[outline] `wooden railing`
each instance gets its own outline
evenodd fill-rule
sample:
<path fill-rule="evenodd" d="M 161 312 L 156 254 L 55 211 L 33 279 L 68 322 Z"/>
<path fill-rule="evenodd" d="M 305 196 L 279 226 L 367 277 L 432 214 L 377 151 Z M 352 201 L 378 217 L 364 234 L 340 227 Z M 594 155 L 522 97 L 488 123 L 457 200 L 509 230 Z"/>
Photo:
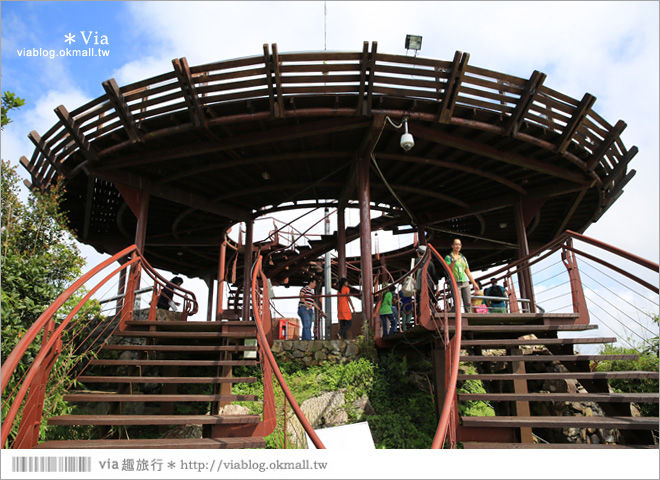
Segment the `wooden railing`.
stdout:
<path fill-rule="evenodd" d="M 80 278 L 56 299 L 25 333 L 2 366 L 0 391 L 3 398 L 3 418 L 0 445 L 4 448 L 30 448 L 36 445 L 39 439 L 47 387 L 51 375 L 51 371 L 64 351 L 83 359 L 85 366 L 74 364 L 68 366 L 68 372 L 61 373 L 59 382 L 73 383 L 75 376 L 69 376 L 75 365 L 79 376 L 93 356 L 114 331 L 125 329 L 126 321 L 133 318 L 134 310 L 135 291 L 150 278 L 152 295 L 150 306 L 149 320 L 155 320 L 155 311 L 159 293 L 168 282 L 154 270 L 134 245 L 125 249 L 96 266 Z M 116 296 L 117 308 L 114 315 L 101 318 L 103 328 L 95 328 L 97 339 L 82 338 L 76 334 L 64 341 L 74 322 L 87 322 L 93 320 L 86 315 L 91 305 L 100 304 L 92 298 L 103 287 L 113 286 L 120 285 L 121 294 Z M 170 284 L 175 294 L 181 296 L 184 309 L 182 316 L 193 315 L 197 310 L 197 302 L 193 293 Z M 26 353 L 40 341 L 41 347 L 31 363 L 27 364 L 28 359 Z M 66 302 L 76 295 L 83 297 L 72 307 L 66 308 Z M 14 387 L 12 392 L 5 391 L 10 382 Z M 97 282 L 88 291 L 84 287 L 92 282 Z M 25 368 L 17 368 L 25 361 Z M 14 437 L 8 446 L 9 436 Z M 117 268 L 114 262 L 122 262 Z M 14 378 L 21 373 L 22 379 Z"/>
<path fill-rule="evenodd" d="M 588 94 L 578 101 L 543 85 L 545 74 L 534 71 L 529 80 L 469 65 L 469 54 L 457 51 L 451 61 L 378 53 L 376 42 L 364 42 L 362 52 L 339 52 L 279 53 L 276 44 L 263 46 L 263 54 L 190 67 L 185 58 L 173 60 L 173 71 L 120 87 L 113 79 L 103 82 L 105 94 L 70 112 L 63 105 L 55 109 L 60 121 L 42 136 L 33 131 L 29 136 L 36 148 L 31 158 L 20 158 L 36 185 L 48 184 L 58 172 L 70 178 L 89 162 L 102 167 L 103 161 L 137 142 L 146 143 L 171 134 L 246 121 L 325 115 L 351 117 L 377 114 L 473 128 L 512 137 L 560 155 L 589 174 L 614 197 L 627 180 L 623 168 L 637 152 L 636 146 L 627 151 L 619 136 L 627 125 L 621 121 L 612 126 L 591 109 L 596 98 Z M 142 123 L 184 111 L 190 120 L 186 123 L 142 130 Z M 414 111 L 383 107 L 375 99 L 392 98 L 413 99 L 417 105 Z M 95 140 L 123 128 L 126 140 L 101 148 L 95 145 Z M 532 124 L 554 133 L 551 141 L 522 132 L 524 124 Z M 248 102 L 249 112 L 220 114 L 219 108 L 240 101 Z M 306 100 L 312 96 L 333 96 L 335 105 L 320 107 Z M 77 150 L 84 154 L 84 162 L 73 164 L 66 159 Z"/>

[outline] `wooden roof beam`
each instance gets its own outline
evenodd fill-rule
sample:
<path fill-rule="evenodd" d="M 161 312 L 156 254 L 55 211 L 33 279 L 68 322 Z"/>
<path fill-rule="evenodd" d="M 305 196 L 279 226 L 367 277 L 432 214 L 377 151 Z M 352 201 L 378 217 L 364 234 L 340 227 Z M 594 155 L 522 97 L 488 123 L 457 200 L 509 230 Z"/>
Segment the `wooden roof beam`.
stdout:
<path fill-rule="evenodd" d="M 562 154 L 566 151 L 571 142 L 573 137 L 579 128 L 581 126 L 596 100 L 596 98 L 587 92 L 574 111 L 572 116 L 567 125 L 565 126 L 557 145 L 557 153 Z"/>
<path fill-rule="evenodd" d="M 634 146 L 628 150 L 621 161 L 617 164 L 607 176 L 603 184 L 605 188 L 610 187 L 611 183 L 615 181 L 627 167 L 629 163 L 632 159 L 638 152 L 638 147 Z"/>
<path fill-rule="evenodd" d="M 132 154 L 117 158 L 109 159 L 95 167 L 99 170 L 107 170 L 131 166 L 135 166 L 211 153 L 245 147 L 260 145 L 267 143 L 292 140 L 304 137 L 356 129 L 371 125 L 370 121 L 362 119 L 357 119 L 353 121 L 348 121 L 344 118 L 307 123 L 297 127 L 281 127 L 265 132 L 251 133 L 230 138 L 217 142 L 200 142 L 194 145 L 187 145 L 175 148 L 168 148 L 164 151 L 153 151 L 146 153 Z"/>
<path fill-rule="evenodd" d="M 231 205 L 222 204 L 217 202 L 209 201 L 206 197 L 192 193 L 188 191 L 173 187 L 154 184 L 148 179 L 138 175 L 117 171 L 113 171 L 109 172 L 95 168 L 90 168 L 90 174 L 95 175 L 99 178 L 104 180 L 125 185 L 141 190 L 148 190 L 152 195 L 204 211 L 220 215 L 234 220 L 243 221 L 249 221 L 252 217 L 251 212 Z"/>
<path fill-rule="evenodd" d="M 567 226 L 569 222 L 579 205 L 582 201 L 588 190 L 586 187 L 579 192 L 576 197 L 560 225 L 555 232 L 554 237 L 556 237 L 565 231 Z"/>
<path fill-rule="evenodd" d="M 78 147 L 80 151 L 88 162 L 94 163 L 98 161 L 98 156 L 96 151 L 82 132 L 80 126 L 63 105 L 60 105 L 54 110 L 57 116 L 60 120 L 64 128 Z"/>
<path fill-rule="evenodd" d="M 587 162 L 586 170 L 590 172 L 594 171 L 604 156 L 610 149 L 612 145 L 620 136 L 627 126 L 626 122 L 619 120 L 610 130 L 606 136 Z"/>
<path fill-rule="evenodd" d="M 281 118 L 286 118 L 286 111 L 284 107 L 284 102 L 282 90 L 281 74 L 280 69 L 280 63 L 278 51 L 277 44 L 273 43 L 272 46 L 272 66 L 274 71 L 276 91 L 277 93 L 277 106 L 276 117 Z"/>
<path fill-rule="evenodd" d="M 431 165 L 468 173 L 490 179 L 507 187 L 523 195 L 527 194 L 527 190 L 515 183 L 501 176 L 488 171 L 464 165 L 460 163 L 423 157 L 419 157 L 408 154 L 395 154 L 377 153 L 375 157 L 390 160 L 394 160 L 398 162 L 407 162 L 425 165 Z"/>
<path fill-rule="evenodd" d="M 525 119 L 526 114 L 530 109 L 546 77 L 546 74 L 535 70 L 529 80 L 514 110 L 505 127 L 505 136 L 512 136 L 517 134 Z"/>
<path fill-rule="evenodd" d="M 454 207 L 433 212 L 426 212 L 423 216 L 424 223 L 430 225 L 447 220 L 485 213 L 518 204 L 521 200 L 520 194 L 512 193 L 511 194 L 498 196 L 496 199 L 487 199 L 480 201 L 471 203 L 469 208 L 458 208 Z M 554 197 L 581 191 L 584 187 L 573 183 L 564 181 L 534 189 L 531 193 L 524 198 L 528 201 Z"/>
<path fill-rule="evenodd" d="M 513 165 L 580 184 L 586 185 L 591 183 L 592 179 L 583 172 L 576 172 L 511 152 L 504 151 L 487 145 L 414 123 L 409 123 L 409 130 L 414 136 L 454 148 L 490 158 Z"/>
<path fill-rule="evenodd" d="M 369 61 L 369 71 L 367 91 L 367 100 L 365 110 L 365 115 L 371 115 L 372 104 L 373 100 L 373 92 L 375 72 L 376 67 L 377 49 L 378 43 L 373 40 L 371 53 Z"/>
<path fill-rule="evenodd" d="M 197 128 L 208 129 L 208 121 L 200 101 L 190 69 L 186 57 L 177 59 L 173 59 L 172 62 L 178 83 L 180 88 L 183 93 L 183 97 L 189 112 L 192 124 Z"/>
<path fill-rule="evenodd" d="M 27 135 L 37 150 L 41 155 L 41 158 L 37 158 L 32 165 L 32 168 L 29 170 L 33 178 L 33 182 L 39 186 L 44 185 L 44 181 L 47 176 L 50 177 L 48 174 L 49 167 L 59 170 L 59 166 L 56 161 L 52 152 L 40 135 L 34 130 Z"/>
<path fill-rule="evenodd" d="M 114 78 L 108 80 L 101 83 L 106 93 L 109 101 L 117 113 L 120 121 L 124 128 L 127 135 L 132 143 L 143 142 L 142 134 L 138 129 L 137 125 L 132 115 L 129 107 L 117 83 Z"/>
<path fill-rule="evenodd" d="M 367 113 L 363 111 L 364 106 L 364 102 L 366 75 L 367 69 L 369 62 L 368 42 L 366 40 L 363 44 L 363 48 L 362 55 L 360 63 L 361 66 L 360 71 L 360 79 L 358 95 L 358 100 L 356 108 L 356 115 L 362 115 Z"/>
<path fill-rule="evenodd" d="M 454 57 L 451 70 L 448 77 L 443 96 L 438 113 L 438 123 L 449 123 L 453 115 L 453 112 L 460 87 L 470 55 L 464 52 L 456 51 Z"/>
<path fill-rule="evenodd" d="M 279 113 L 279 106 L 276 111 L 275 104 L 275 92 L 274 92 L 272 75 L 274 70 L 273 68 L 272 61 L 269 49 L 268 44 L 263 44 L 265 72 L 267 83 L 269 106 L 270 112 L 273 117 L 277 117 Z"/>

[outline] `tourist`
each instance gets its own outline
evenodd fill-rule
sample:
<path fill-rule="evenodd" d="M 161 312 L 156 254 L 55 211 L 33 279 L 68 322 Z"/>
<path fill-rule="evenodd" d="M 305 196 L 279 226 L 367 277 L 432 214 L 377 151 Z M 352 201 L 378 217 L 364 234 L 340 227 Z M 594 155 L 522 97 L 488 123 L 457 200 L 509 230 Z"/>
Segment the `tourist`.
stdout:
<path fill-rule="evenodd" d="M 173 311 L 176 311 L 176 306 L 181 304 L 173 301 L 174 293 L 174 289 L 171 285 L 167 285 L 162 288 L 157 304 L 157 308 L 164 310 L 169 310 L 171 307 Z M 183 281 L 182 277 L 174 276 L 169 282 L 177 287 L 182 285 Z"/>
<path fill-rule="evenodd" d="M 469 281 L 471 282 L 475 291 L 479 291 L 479 287 L 475 281 L 470 271 L 468 262 L 464 255 L 461 253 L 462 241 L 455 237 L 452 243 L 452 252 L 444 258 L 456 281 L 462 301 L 465 313 L 469 313 L 471 304 L 471 294 Z"/>
<path fill-rule="evenodd" d="M 346 339 L 348 330 L 352 327 L 352 315 L 355 311 L 350 295 L 350 289 L 347 278 L 344 277 L 339 280 L 337 287 L 338 292 L 337 303 L 339 330 L 338 336 L 341 338 Z"/>
<path fill-rule="evenodd" d="M 499 297 L 506 298 L 506 293 L 503 287 L 497 284 L 497 279 L 492 277 L 491 281 L 492 285 L 485 290 L 485 295 L 491 297 Z M 504 300 L 487 300 L 487 304 L 490 308 L 490 313 L 507 313 L 507 309 L 506 304 Z"/>
<path fill-rule="evenodd" d="M 484 304 L 484 300 L 480 298 L 474 298 L 473 296 L 472 301 L 472 311 L 475 313 L 488 313 L 488 307 Z M 481 284 L 477 279 L 476 283 L 478 286 L 478 290 L 475 290 L 474 295 L 477 296 L 483 296 L 484 294 Z"/>
<path fill-rule="evenodd" d="M 314 297 L 316 285 L 316 279 L 312 279 L 309 283 L 302 288 L 299 295 L 298 314 L 302 323 L 302 340 L 311 340 L 311 331 L 314 320 L 314 307 L 318 310 L 322 316 L 325 316 L 319 304 Z"/>
<path fill-rule="evenodd" d="M 395 287 L 393 284 L 389 286 L 385 283 L 381 286 L 383 286 L 382 300 L 380 306 L 379 314 L 381 319 L 382 327 L 382 335 L 383 337 L 394 334 L 398 327 L 398 320 L 393 316 L 392 306 L 393 294 Z"/>
<path fill-rule="evenodd" d="M 403 290 L 399 291 L 399 300 L 401 316 L 401 325 L 402 331 L 406 331 L 408 323 L 411 321 L 413 308 L 412 301 L 412 297 L 408 297 L 404 295 Z"/>

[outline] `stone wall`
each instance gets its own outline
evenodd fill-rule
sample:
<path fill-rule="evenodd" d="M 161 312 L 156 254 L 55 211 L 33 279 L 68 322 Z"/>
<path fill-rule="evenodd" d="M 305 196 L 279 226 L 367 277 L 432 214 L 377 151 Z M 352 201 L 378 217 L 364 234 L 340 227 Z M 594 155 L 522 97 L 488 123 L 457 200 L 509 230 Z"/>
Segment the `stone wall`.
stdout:
<path fill-rule="evenodd" d="M 272 349 L 273 354 L 278 362 L 294 362 L 306 366 L 319 365 L 325 362 L 347 363 L 356 359 L 359 353 L 359 348 L 355 340 L 313 340 L 309 341 L 295 340 L 275 340 Z"/>

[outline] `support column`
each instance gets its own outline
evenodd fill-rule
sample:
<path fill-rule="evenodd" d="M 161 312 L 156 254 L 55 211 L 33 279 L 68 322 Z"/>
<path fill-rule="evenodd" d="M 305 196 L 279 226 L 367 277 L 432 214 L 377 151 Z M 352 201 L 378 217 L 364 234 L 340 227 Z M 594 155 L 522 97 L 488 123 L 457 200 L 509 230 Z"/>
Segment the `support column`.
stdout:
<path fill-rule="evenodd" d="M 346 238 L 345 215 L 345 208 L 340 208 L 337 212 L 337 243 L 336 247 L 338 254 L 338 277 L 341 278 L 347 277 L 346 258 Z"/>
<path fill-rule="evenodd" d="M 226 252 L 227 244 L 226 235 L 224 235 L 223 240 L 220 246 L 218 272 L 217 276 L 218 280 L 217 285 L 217 300 L 215 320 L 219 322 L 222 318 L 223 310 L 225 278 L 226 260 Z"/>
<path fill-rule="evenodd" d="M 332 296 L 330 298 L 332 286 L 331 263 L 331 255 L 329 250 L 325 253 L 324 262 L 324 279 L 325 287 L 324 291 L 326 296 L 324 310 L 326 316 L 322 318 L 324 327 L 323 332 L 323 339 L 329 340 L 332 339 Z M 329 209 L 327 206 L 325 209 L 325 215 L 324 232 L 326 236 L 330 236 L 331 230 L 330 226 Z"/>
<path fill-rule="evenodd" d="M 360 222 L 360 239 L 363 311 L 370 323 L 373 319 L 373 284 L 372 273 L 373 267 L 372 260 L 370 210 L 370 183 L 369 179 L 370 163 L 370 157 L 366 156 L 358 159 L 358 191 Z"/>
<path fill-rule="evenodd" d="M 532 314 L 536 311 L 532 280 L 530 268 L 526 262 L 521 265 L 521 269 L 518 273 L 518 279 L 521 297 L 530 300 L 529 306 L 529 310 Z M 529 254 L 529 249 L 526 232 L 522 201 L 514 206 L 515 219 L 519 249 L 518 250 L 518 258 L 523 258 Z"/>
<path fill-rule="evenodd" d="M 208 289 L 207 312 L 207 321 L 213 321 L 213 305 L 214 295 L 213 288 L 214 278 L 212 274 L 209 274 L 205 280 Z"/>
<path fill-rule="evenodd" d="M 149 202 L 150 197 L 148 192 L 141 191 L 139 197 L 139 213 L 137 216 L 137 222 L 135 239 L 135 243 L 139 251 L 144 254 L 144 249 L 146 241 L 146 233 L 148 216 Z"/>
<path fill-rule="evenodd" d="M 244 321 L 250 321 L 251 288 L 252 279 L 251 278 L 252 258 L 253 244 L 253 220 L 246 221 L 246 236 L 244 248 L 243 289 L 243 296 L 242 319 Z"/>

